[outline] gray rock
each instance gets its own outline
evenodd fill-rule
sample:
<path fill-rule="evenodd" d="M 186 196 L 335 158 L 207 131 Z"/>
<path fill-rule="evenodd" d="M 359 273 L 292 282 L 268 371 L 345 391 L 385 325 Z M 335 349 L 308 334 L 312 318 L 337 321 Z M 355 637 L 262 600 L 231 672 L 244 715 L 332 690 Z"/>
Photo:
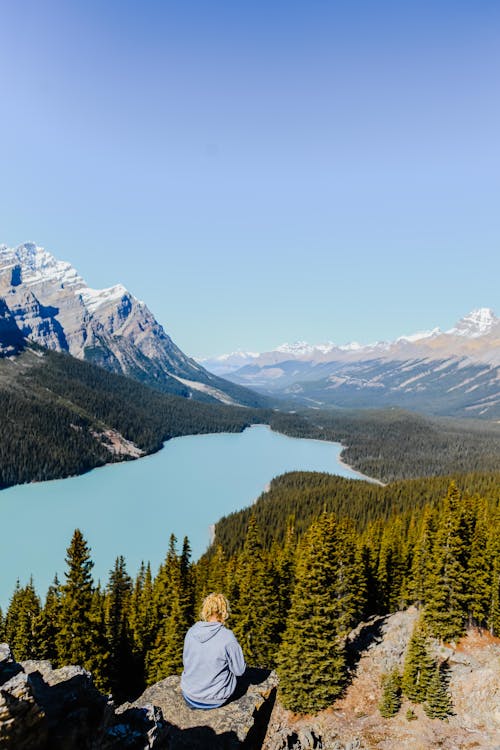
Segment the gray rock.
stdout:
<path fill-rule="evenodd" d="M 44 712 L 36 702 L 31 688 L 29 676 L 20 672 L 0 686 L 0 750 L 45 750 L 48 736 L 48 731 Z"/>
<path fill-rule="evenodd" d="M 236 693 L 231 701 L 223 707 L 206 711 L 192 709 L 187 706 L 182 696 L 179 677 L 172 676 L 152 686 L 133 704 L 126 704 L 127 709 L 130 705 L 138 707 L 148 704 L 154 704 L 160 708 L 164 718 L 171 726 L 169 731 L 168 750 L 231 750 L 244 747 L 248 750 L 260 748 L 265 734 L 274 702 L 278 680 L 276 673 L 257 669 L 248 669 L 243 678 L 240 678 Z"/>
<path fill-rule="evenodd" d="M 16 674 L 21 671 L 21 667 L 14 661 L 10 647 L 5 642 L 0 645 L 0 686 L 12 678 Z"/>
<path fill-rule="evenodd" d="M 24 337 L 16 322 L 15 318 L 7 306 L 3 299 L 0 299 L 0 357 L 11 356 L 19 354 L 25 347 L 26 342 Z"/>
<path fill-rule="evenodd" d="M 261 747 L 273 706 L 277 683 L 277 675 L 264 670 L 249 669 L 238 685 L 237 692 L 231 702 L 221 708 L 208 711 L 193 710 L 187 707 L 182 697 L 179 677 L 171 677 L 148 688 L 139 700 L 117 707 L 93 685 L 91 674 L 77 665 L 53 669 L 50 662 L 31 660 L 16 664 L 6 643 L 0 646 L 0 673 L 4 678 L 0 686 L 0 750 L 234 750 L 241 748 L 256 750 Z M 308 743 L 302 746 L 312 748 L 320 746 Z"/>

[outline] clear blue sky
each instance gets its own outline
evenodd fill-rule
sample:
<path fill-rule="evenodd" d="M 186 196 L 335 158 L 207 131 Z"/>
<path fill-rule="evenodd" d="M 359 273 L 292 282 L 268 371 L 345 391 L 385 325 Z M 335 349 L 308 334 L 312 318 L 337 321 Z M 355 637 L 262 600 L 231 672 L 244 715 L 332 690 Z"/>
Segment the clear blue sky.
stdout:
<path fill-rule="evenodd" d="M 293 339 L 369 342 L 436 325 L 447 327 L 475 306 L 492 306 L 500 315 L 500 3 L 496 0 L 392 2 L 276 1 L 182 1 L 6 0 L 0 4 L 0 241 L 12 245 L 30 239 L 74 264 L 92 287 L 123 283 L 147 303 L 177 343 L 189 354 L 219 353 L 237 348 L 264 350 Z"/>

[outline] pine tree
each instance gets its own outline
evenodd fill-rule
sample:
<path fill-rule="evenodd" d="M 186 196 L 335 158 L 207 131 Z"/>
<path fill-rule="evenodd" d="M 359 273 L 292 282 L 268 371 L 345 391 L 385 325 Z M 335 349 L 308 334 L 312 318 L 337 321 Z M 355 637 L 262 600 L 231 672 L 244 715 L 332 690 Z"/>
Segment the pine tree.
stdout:
<path fill-rule="evenodd" d="M 180 558 L 180 591 L 179 602 L 183 620 L 186 629 L 193 624 L 195 616 L 195 577 L 193 567 L 191 561 L 191 548 L 188 537 L 186 535 L 183 540 L 183 545 Z"/>
<path fill-rule="evenodd" d="M 427 597 L 427 584 L 431 573 L 433 557 L 433 549 L 436 527 L 435 511 L 431 506 L 427 505 L 424 509 L 421 522 L 420 532 L 413 548 L 410 569 L 407 586 L 407 596 L 409 601 L 422 605 Z"/>
<path fill-rule="evenodd" d="M 59 663 L 80 665 L 91 671 L 97 686 L 102 685 L 103 661 L 106 655 L 100 642 L 100 624 L 97 620 L 98 610 L 93 595 L 93 582 L 91 572 L 93 566 L 89 548 L 80 530 L 76 528 L 67 551 L 66 563 L 69 569 L 65 573 L 66 581 L 61 588 L 59 627 L 56 637 L 56 645 Z"/>
<path fill-rule="evenodd" d="M 7 611 L 5 621 L 5 636 L 17 661 L 21 661 L 37 657 L 36 646 L 36 623 L 40 613 L 41 605 L 33 584 L 33 580 L 31 579 L 26 587 L 21 588 L 18 580 Z"/>
<path fill-rule="evenodd" d="M 337 524 L 333 515 L 323 514 L 309 529 L 299 546 L 295 588 L 286 627 L 278 657 L 278 670 L 280 678 L 280 695 L 283 706 L 297 712 L 315 713 L 331 704 L 341 694 L 346 678 L 346 662 L 344 648 L 339 638 L 337 616 L 338 612 L 337 591 L 338 560 Z"/>
<path fill-rule="evenodd" d="M 337 610 L 337 626 L 339 635 L 347 635 L 358 621 L 367 604 L 367 587 L 362 560 L 357 547 L 355 529 L 350 519 L 342 519 L 336 525 L 336 540 L 337 552 L 335 589 L 336 593 L 335 602 Z"/>
<path fill-rule="evenodd" d="M 110 686 L 108 677 L 109 669 L 109 646 L 106 635 L 106 594 L 101 587 L 100 580 L 92 593 L 92 600 L 90 612 L 90 616 L 92 643 L 92 647 L 90 651 L 86 668 L 91 671 L 94 683 L 100 690 L 106 693 L 110 691 Z"/>
<path fill-rule="evenodd" d="M 448 672 L 445 664 L 440 665 L 436 664 L 427 689 L 426 700 L 423 706 L 425 713 L 429 718 L 446 719 L 452 712 L 452 703 L 448 688 L 449 680 Z"/>
<path fill-rule="evenodd" d="M 159 614 L 154 643 L 146 657 L 146 680 L 149 685 L 172 674 L 180 673 L 182 669 L 182 655 L 185 633 L 192 623 L 194 606 L 194 582 L 190 562 L 190 548 L 188 539 L 184 538 L 182 554 L 177 556 L 175 537 L 172 536 L 166 560 L 159 573 L 160 581 L 155 581 L 153 596 Z"/>
<path fill-rule="evenodd" d="M 474 623 L 478 626 L 483 626 L 487 623 L 491 598 L 492 565 L 493 561 L 488 546 L 488 532 L 491 522 L 487 513 L 486 502 L 478 500 L 479 511 L 472 537 L 470 554 L 467 572 L 467 599 L 470 624 Z"/>
<path fill-rule="evenodd" d="M 401 706 L 401 679 L 398 668 L 396 666 L 391 672 L 382 678 L 382 682 L 383 692 L 381 701 L 379 704 L 379 711 L 384 718 L 389 718 L 395 715 L 399 710 Z"/>
<path fill-rule="evenodd" d="M 465 527 L 461 517 L 461 495 L 453 482 L 451 484 L 440 514 L 433 552 L 432 566 L 427 585 L 427 597 L 424 612 L 425 619 L 430 631 L 434 636 L 446 641 L 457 639 L 463 633 L 467 611 L 466 576 L 466 559 L 467 551 L 466 542 L 462 533 Z"/>
<path fill-rule="evenodd" d="M 399 608 L 403 578 L 403 562 L 401 544 L 402 535 L 401 522 L 398 518 L 396 522 L 386 525 L 382 538 L 379 556 L 377 574 L 379 596 L 378 611 L 382 613 L 393 612 Z"/>
<path fill-rule="evenodd" d="M 58 578 L 56 574 L 52 585 L 48 588 L 44 606 L 39 615 L 36 625 L 36 650 L 39 658 L 50 660 L 54 667 L 58 665 L 58 657 L 56 645 L 56 638 L 59 627 L 60 607 L 60 602 L 61 592 Z"/>
<path fill-rule="evenodd" d="M 132 582 L 130 576 L 126 573 L 125 559 L 121 556 L 116 559 L 114 568 L 110 573 L 105 602 L 105 630 L 109 653 L 107 673 L 108 680 L 113 696 L 119 701 L 123 700 L 134 692 L 138 678 L 135 672 L 135 662 L 133 656 L 133 639 L 129 624 L 130 601 L 132 590 Z"/>
<path fill-rule="evenodd" d="M 434 670 L 434 661 L 430 655 L 427 636 L 422 622 L 417 622 L 415 626 L 409 642 L 404 661 L 402 681 L 402 690 L 408 699 L 415 703 L 422 703 L 426 698 L 428 686 Z"/>
<path fill-rule="evenodd" d="M 487 546 L 488 551 L 488 555 L 491 561 L 491 576 L 489 590 L 489 596 L 487 625 L 491 633 L 500 637 L 500 508 L 497 509 L 492 518 Z"/>
<path fill-rule="evenodd" d="M 271 549 L 271 560 L 275 558 L 279 584 L 279 630 L 280 634 L 283 632 L 290 607 L 292 594 L 294 586 L 296 541 L 295 524 L 295 520 L 292 516 L 288 522 L 283 545 L 276 544 L 275 550 Z"/>
<path fill-rule="evenodd" d="M 222 545 L 217 544 L 214 552 L 209 561 L 206 581 L 198 597 L 200 601 L 211 592 L 218 592 L 226 590 L 227 562 L 227 558 L 224 552 Z"/>
<path fill-rule="evenodd" d="M 153 582 L 150 563 L 146 566 L 141 562 L 141 567 L 136 579 L 131 599 L 129 621 L 133 636 L 135 652 L 145 658 L 147 651 L 151 648 L 152 642 L 151 636 L 153 627 Z"/>
<path fill-rule="evenodd" d="M 263 549 L 260 539 L 260 531 L 253 516 L 249 522 L 243 550 L 238 559 L 236 571 L 239 594 L 237 601 L 233 608 L 235 622 L 233 630 L 241 645 L 247 662 L 252 666 L 269 667 L 274 665 L 279 637 L 279 588 L 277 571 L 273 563 Z"/>
<path fill-rule="evenodd" d="M 3 614 L 1 608 L 0 609 L 0 643 L 5 641 L 5 624 Z"/>
<path fill-rule="evenodd" d="M 490 603 L 488 617 L 488 628 L 493 635 L 500 636 L 500 558 L 496 558 L 493 565 Z"/>

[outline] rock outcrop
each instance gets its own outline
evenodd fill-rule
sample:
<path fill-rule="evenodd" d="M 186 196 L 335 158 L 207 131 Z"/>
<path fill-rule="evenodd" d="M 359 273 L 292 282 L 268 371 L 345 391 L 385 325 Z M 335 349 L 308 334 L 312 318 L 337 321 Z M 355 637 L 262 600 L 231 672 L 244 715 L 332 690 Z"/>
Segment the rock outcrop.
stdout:
<path fill-rule="evenodd" d="M 13 356 L 19 354 L 25 347 L 26 342 L 24 337 L 16 322 L 16 320 L 4 301 L 0 297 L 0 357 Z"/>
<path fill-rule="evenodd" d="M 369 622 L 362 623 L 349 635 L 347 643 L 351 674 L 351 680 L 342 697 L 326 710 L 313 717 L 296 717 L 276 702 L 262 750 L 396 750 L 429 750 L 436 748 L 447 750 L 500 750 L 500 641 L 485 631 L 470 630 L 459 643 L 445 646 L 433 641 L 434 656 L 440 660 L 447 660 L 451 678 L 449 687 L 454 713 L 445 721 L 427 718 L 421 705 L 413 706 L 405 699 L 397 715 L 386 720 L 382 717 L 378 708 L 381 697 L 381 678 L 395 667 L 402 668 L 408 642 L 419 613 L 415 607 L 388 616 L 372 618 Z M 411 720 L 406 716 L 409 708 L 413 713 Z"/>
<path fill-rule="evenodd" d="M 171 724 L 169 748 L 173 750 L 201 750 L 206 747 L 212 750 L 235 750 L 242 747 L 254 750 L 258 750 L 261 746 L 274 702 L 278 681 L 275 673 L 259 669 L 247 669 L 246 673 L 239 681 L 237 690 L 231 701 L 223 707 L 208 711 L 192 710 L 184 702 L 180 690 L 178 677 L 170 677 L 152 686 L 134 703 L 130 707 L 152 704 L 160 708 L 164 718 Z"/>
<path fill-rule="evenodd" d="M 231 702 L 221 708 L 208 711 L 192 710 L 186 706 L 182 697 L 179 677 L 172 676 L 152 686 L 136 701 L 117 706 L 94 687 L 91 675 L 79 666 L 69 666 L 54 670 L 49 661 L 30 661 L 16 663 L 7 645 L 0 646 L 0 750 L 187 750 L 260 750 L 276 695 L 277 676 L 265 670 L 249 669 L 239 683 L 237 691 Z"/>

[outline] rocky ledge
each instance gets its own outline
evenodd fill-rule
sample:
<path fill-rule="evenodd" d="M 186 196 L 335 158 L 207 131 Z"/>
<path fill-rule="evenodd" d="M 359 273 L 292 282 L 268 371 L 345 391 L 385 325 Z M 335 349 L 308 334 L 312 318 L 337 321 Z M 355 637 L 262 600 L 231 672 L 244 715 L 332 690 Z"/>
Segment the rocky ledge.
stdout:
<path fill-rule="evenodd" d="M 8 645 L 0 644 L 0 750 L 150 750 L 258 750 L 262 745 L 275 699 L 277 680 L 275 673 L 264 670 L 249 669 L 239 683 L 237 691 L 231 702 L 221 708 L 207 711 L 189 709 L 183 701 L 178 677 L 172 676 L 148 688 L 138 700 L 118 706 L 96 689 L 88 672 L 76 665 L 53 670 L 49 661 L 15 662 Z"/>

